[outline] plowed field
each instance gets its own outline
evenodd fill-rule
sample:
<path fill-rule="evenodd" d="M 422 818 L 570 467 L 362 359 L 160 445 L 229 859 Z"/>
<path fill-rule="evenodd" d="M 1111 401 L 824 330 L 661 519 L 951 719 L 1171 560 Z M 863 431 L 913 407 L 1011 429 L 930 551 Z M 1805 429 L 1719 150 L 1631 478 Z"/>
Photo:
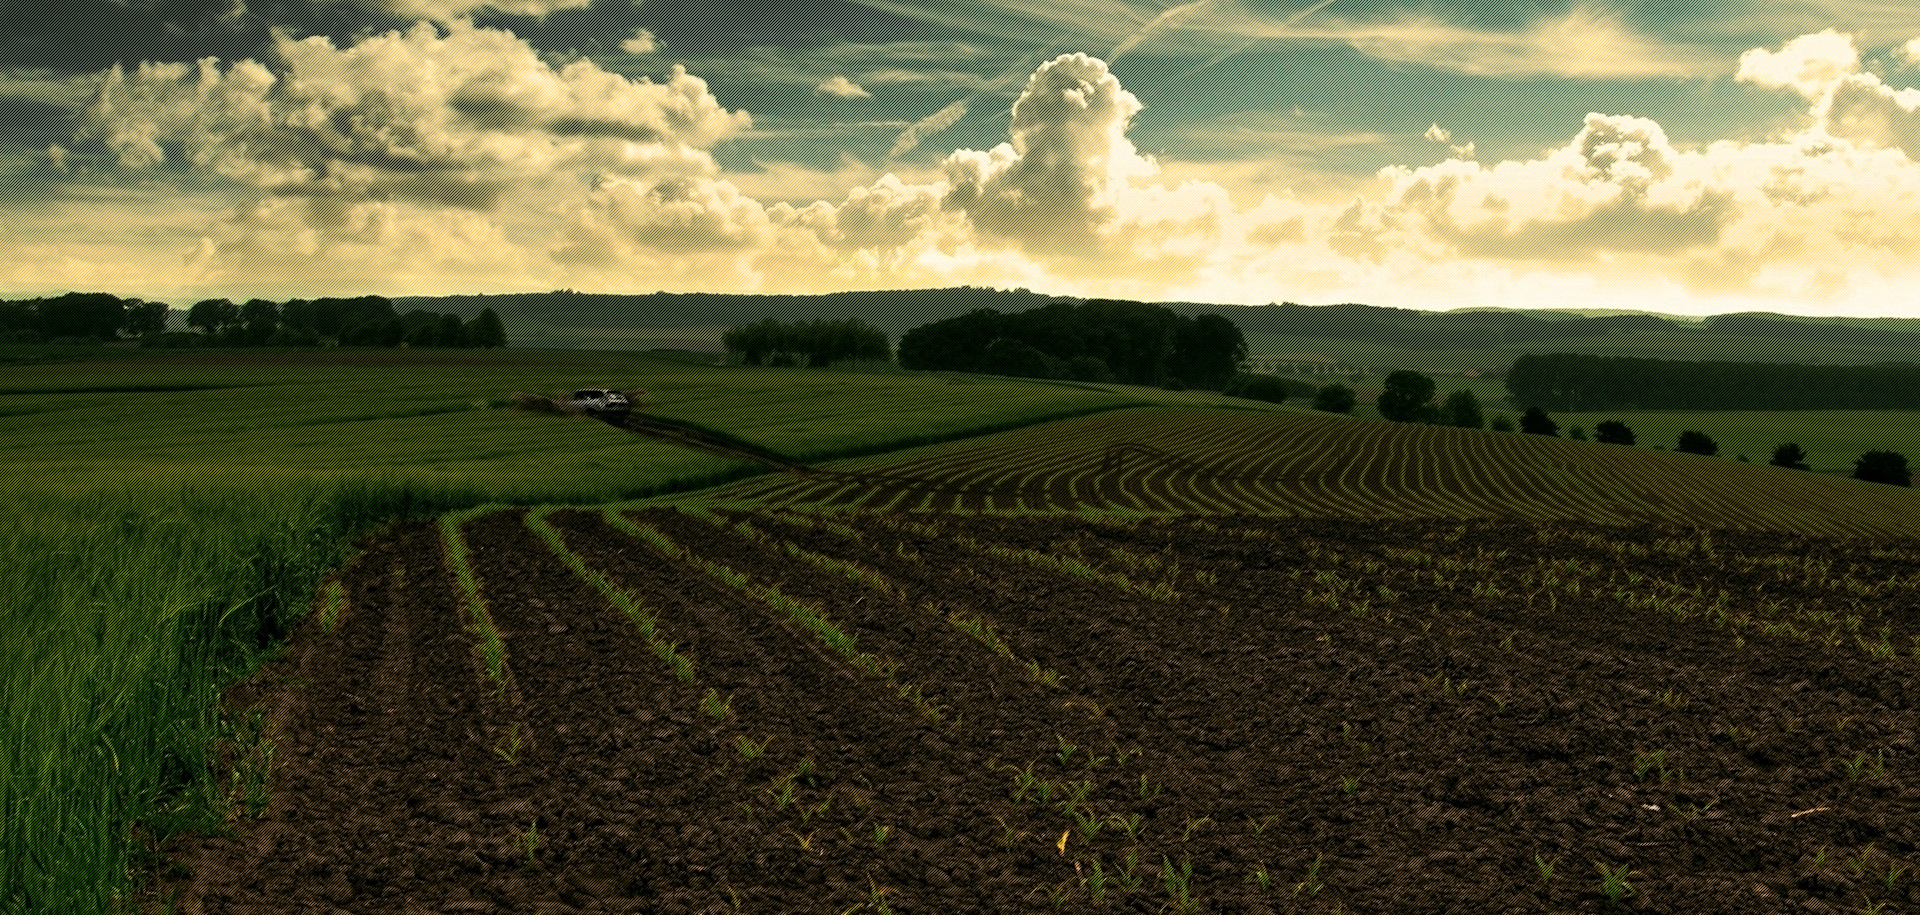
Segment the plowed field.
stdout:
<path fill-rule="evenodd" d="M 559 550 L 517 509 L 481 516 L 462 529 L 505 655 L 502 686 L 488 680 L 436 527 L 405 527 L 364 553 L 344 574 L 345 603 L 331 632 L 315 626 L 233 700 L 268 709 L 278 744 L 273 801 L 260 819 L 174 849 L 181 912 L 1306 912 L 1405 913 L 1913 911 L 1920 863 L 1920 544 L 1566 523 L 1218 518 L 1136 522 L 777 512 L 701 515 L 652 508 L 620 514 L 554 512 Z"/>

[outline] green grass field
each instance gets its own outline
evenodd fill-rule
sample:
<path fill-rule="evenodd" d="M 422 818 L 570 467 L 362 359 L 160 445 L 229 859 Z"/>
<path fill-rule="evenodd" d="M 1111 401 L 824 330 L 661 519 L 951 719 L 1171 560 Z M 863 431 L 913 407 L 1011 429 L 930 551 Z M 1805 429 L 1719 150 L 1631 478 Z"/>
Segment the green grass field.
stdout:
<path fill-rule="evenodd" d="M 1530 353 L 1571 352 L 1689 361 L 1695 360 L 1782 363 L 1872 364 L 1890 361 L 1912 361 L 1912 352 L 1896 343 L 1883 346 L 1818 343 L 1742 338 L 1738 349 L 1719 351 L 1703 349 L 1699 338 L 1682 333 L 1641 332 L 1606 338 L 1605 344 L 1595 344 L 1593 337 L 1575 342 L 1534 341 L 1469 348 L 1414 349 L 1370 341 L 1251 332 L 1246 334 L 1250 352 L 1256 362 L 1269 359 L 1298 360 L 1315 357 L 1373 369 L 1373 375 L 1383 375 L 1397 368 L 1410 368 L 1432 374 L 1454 374 L 1471 368 L 1505 370 L 1517 357 Z"/>
<path fill-rule="evenodd" d="M 1766 463 L 1779 443 L 1796 442 L 1806 450 L 1810 467 L 1817 472 L 1851 475 L 1855 460 L 1866 450 L 1893 450 L 1920 464 L 1920 415 L 1910 411 L 1632 411 L 1628 412 L 1554 414 L 1564 436 L 1576 424 L 1591 433 L 1597 423 L 1614 418 L 1634 429 L 1638 446 L 1674 448 L 1681 430 L 1698 430 L 1710 436 L 1720 445 L 1720 459 L 1733 460 L 1744 453 L 1753 463 Z"/>

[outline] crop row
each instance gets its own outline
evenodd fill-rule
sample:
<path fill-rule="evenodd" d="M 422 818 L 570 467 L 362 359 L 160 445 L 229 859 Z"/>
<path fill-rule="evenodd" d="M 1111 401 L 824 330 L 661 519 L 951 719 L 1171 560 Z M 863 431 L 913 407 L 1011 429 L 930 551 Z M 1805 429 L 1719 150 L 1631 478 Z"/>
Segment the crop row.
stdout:
<path fill-rule="evenodd" d="M 1090 512 L 1155 515 L 1187 513 L 1365 517 L 1508 517 L 1617 523 L 1660 522 L 1793 531 L 1825 535 L 1915 534 L 1920 505 L 1911 495 L 1818 476 L 1584 443 L 1472 430 L 1364 422 L 1319 415 L 1180 411 L 1145 409 L 1101 414 L 883 458 L 847 462 L 822 470 L 752 480 L 721 490 L 713 498 L 719 504 L 768 504 L 879 511 Z"/>
<path fill-rule="evenodd" d="M 720 751 L 701 751 L 727 815 L 754 825 L 769 851 L 866 875 L 835 910 L 941 907 L 912 864 L 929 842 L 1006 873 L 992 891 L 1029 909 L 1191 911 L 1256 907 L 1372 910 L 1392 898 L 1529 899 L 1544 908 L 1583 909 L 1631 894 L 1678 893 L 1689 867 L 1736 871 L 1744 864 L 1645 854 L 1705 829 L 1785 815 L 1753 789 L 1783 771 L 1809 820 L 1766 844 L 1766 859 L 1801 857 L 1872 904 L 1907 901 L 1920 835 L 1864 812 L 1825 825 L 1817 811 L 1906 804 L 1907 759 L 1896 719 L 1911 703 L 1911 625 L 1889 610 L 1920 599 L 1909 546 L 1692 531 L 1492 522 L 1280 521 L 1234 518 L 1060 520 L 709 509 L 528 513 L 527 536 L 671 673 Z M 1407 839 L 1353 832 L 1398 822 L 1461 837 L 1450 853 L 1467 870 L 1422 891 L 1386 863 L 1414 852 Z M 573 854 L 565 823 L 540 823 L 528 856 Z M 1801 692 L 1781 670 L 1822 671 L 1831 688 Z M 803 716 L 782 712 L 810 689 L 836 697 Z M 478 656 L 488 655 L 483 628 L 469 621 Z M 1564 789 L 1576 803 L 1548 805 Z"/>

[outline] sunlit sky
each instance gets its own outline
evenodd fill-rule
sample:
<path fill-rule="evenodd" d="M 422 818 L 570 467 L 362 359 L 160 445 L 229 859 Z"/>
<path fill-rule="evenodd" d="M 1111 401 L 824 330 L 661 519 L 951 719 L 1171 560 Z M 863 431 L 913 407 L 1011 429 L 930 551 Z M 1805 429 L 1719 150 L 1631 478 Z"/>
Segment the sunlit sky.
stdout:
<path fill-rule="evenodd" d="M 968 285 L 1167 301 L 1369 303 L 1413 308 L 1520 307 L 1920 317 L 1920 54 L 1920 0 L 1653 0 L 1485 5 L 1454 0 L 1109 0 L 747 3 L 730 0 L 3 0 L 0 12 L 0 296 L 96 289 L 156 299 L 379 293 L 397 295 L 539 290 L 793 292 Z"/>

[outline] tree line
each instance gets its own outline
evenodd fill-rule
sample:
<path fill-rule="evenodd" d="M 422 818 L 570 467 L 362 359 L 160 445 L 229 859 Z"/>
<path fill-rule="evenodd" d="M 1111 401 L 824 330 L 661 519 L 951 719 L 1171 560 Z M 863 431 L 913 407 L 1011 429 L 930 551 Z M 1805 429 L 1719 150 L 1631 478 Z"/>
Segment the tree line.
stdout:
<path fill-rule="evenodd" d="M 902 368 L 1058 379 L 1222 390 L 1235 376 L 1248 354 L 1244 337 L 1237 324 L 1220 315 L 1181 316 L 1165 306 L 1137 302 L 1094 299 L 1082 303 L 1058 302 L 1015 314 L 984 308 L 908 330 L 899 341 L 899 361 Z"/>
<path fill-rule="evenodd" d="M 887 361 L 892 355 L 887 334 L 875 325 L 858 318 L 826 319 L 785 322 L 770 317 L 752 323 L 731 327 L 722 333 L 722 344 L 730 359 L 746 365 L 796 366 L 825 367 L 846 361 Z"/>
<path fill-rule="evenodd" d="M 166 303 L 123 298 L 106 293 L 69 293 L 49 298 L 0 302 L 0 340 L 19 343 L 92 343 L 134 338 L 144 345 L 162 347 L 228 346 L 320 346 L 330 341 L 345 346 L 492 348 L 506 345 L 504 321 L 489 307 L 471 319 L 421 310 L 397 313 L 390 299 L 378 296 L 343 298 L 295 299 L 283 303 L 257 298 L 239 304 L 223 298 L 198 301 L 184 312 L 185 332 L 169 329 L 171 309 Z"/>
<path fill-rule="evenodd" d="M 1542 355 L 1527 354 L 1516 359 L 1505 381 L 1515 403 L 1537 404 L 1544 409 L 1580 412 L 1621 409 L 1739 410 L 1920 409 L 1920 364 L 1903 363 L 1857 366 L 1678 361 L 1644 358 L 1557 353 Z"/>

